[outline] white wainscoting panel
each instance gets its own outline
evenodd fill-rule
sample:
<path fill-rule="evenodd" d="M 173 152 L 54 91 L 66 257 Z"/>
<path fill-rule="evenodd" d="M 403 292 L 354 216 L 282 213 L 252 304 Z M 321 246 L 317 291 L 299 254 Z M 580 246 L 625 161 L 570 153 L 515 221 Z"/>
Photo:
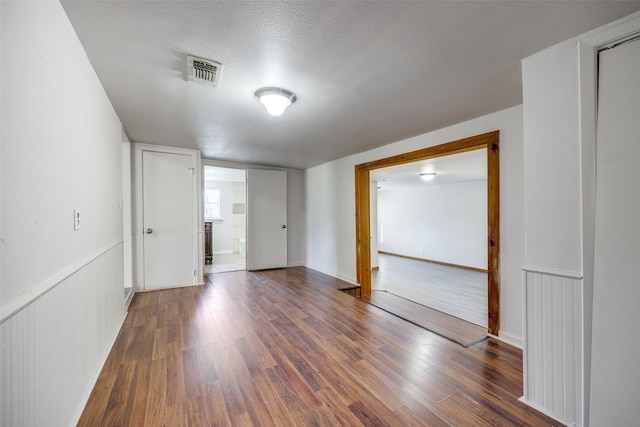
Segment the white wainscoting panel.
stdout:
<path fill-rule="evenodd" d="M 121 241 L 90 261 L 2 322 L 0 328 L 0 426 L 71 426 L 76 424 L 124 318 L 125 313 L 123 283 L 123 246 Z"/>
<path fill-rule="evenodd" d="M 524 347 L 523 351 L 524 373 L 524 397 L 520 400 L 567 425 L 583 425 L 583 327 L 583 297 L 582 276 L 578 273 L 526 267 L 524 271 L 524 281 L 523 303 L 524 311 Z"/>

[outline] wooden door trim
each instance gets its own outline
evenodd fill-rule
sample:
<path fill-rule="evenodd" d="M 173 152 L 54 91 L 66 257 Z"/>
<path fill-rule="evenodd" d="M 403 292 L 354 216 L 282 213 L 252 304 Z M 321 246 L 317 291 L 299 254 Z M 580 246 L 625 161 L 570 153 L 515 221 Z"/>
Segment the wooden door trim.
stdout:
<path fill-rule="evenodd" d="M 488 236 L 487 240 L 488 262 L 488 333 L 498 336 L 500 322 L 499 299 L 499 255 L 500 251 L 499 192 L 499 131 L 494 131 L 443 144 L 360 164 L 355 166 L 356 228 L 356 264 L 357 280 L 361 287 L 361 295 L 367 295 L 371 294 L 370 231 L 370 171 L 377 169 L 486 148 L 487 152 L 487 182 Z"/>

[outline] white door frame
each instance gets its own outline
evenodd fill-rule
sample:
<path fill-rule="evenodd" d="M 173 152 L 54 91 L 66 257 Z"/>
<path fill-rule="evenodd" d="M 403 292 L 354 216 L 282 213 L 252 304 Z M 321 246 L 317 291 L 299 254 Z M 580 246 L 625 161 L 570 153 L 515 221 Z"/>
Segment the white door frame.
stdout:
<path fill-rule="evenodd" d="M 197 271 L 193 285 L 203 284 L 203 227 L 199 225 L 202 221 L 201 203 L 202 195 L 201 183 L 202 178 L 201 155 L 199 151 L 195 150 L 136 143 L 134 159 L 134 186 L 133 190 L 134 208 L 133 234 L 134 252 L 134 288 L 138 291 L 145 291 L 144 286 L 145 281 L 144 272 L 143 217 L 143 175 L 142 160 L 144 151 L 172 154 L 186 155 L 191 157 L 195 176 L 192 189 L 194 202 L 193 211 L 193 235 L 194 253 L 196 257 L 195 263 Z"/>

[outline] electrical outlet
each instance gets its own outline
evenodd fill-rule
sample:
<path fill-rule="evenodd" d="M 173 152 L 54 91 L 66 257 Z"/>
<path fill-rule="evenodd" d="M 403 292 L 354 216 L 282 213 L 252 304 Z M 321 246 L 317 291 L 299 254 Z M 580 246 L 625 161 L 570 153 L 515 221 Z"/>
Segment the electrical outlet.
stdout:
<path fill-rule="evenodd" d="M 80 229 L 80 210 L 78 209 L 74 209 L 74 230 L 76 230 L 76 231 Z"/>

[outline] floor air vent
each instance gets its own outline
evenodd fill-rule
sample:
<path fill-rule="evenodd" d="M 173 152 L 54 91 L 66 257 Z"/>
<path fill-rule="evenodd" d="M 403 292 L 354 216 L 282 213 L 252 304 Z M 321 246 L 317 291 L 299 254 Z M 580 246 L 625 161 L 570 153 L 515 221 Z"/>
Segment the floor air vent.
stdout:
<path fill-rule="evenodd" d="M 219 79 L 222 67 L 222 64 L 214 61 L 188 56 L 188 71 L 187 69 L 188 80 L 201 84 L 216 87 Z"/>

